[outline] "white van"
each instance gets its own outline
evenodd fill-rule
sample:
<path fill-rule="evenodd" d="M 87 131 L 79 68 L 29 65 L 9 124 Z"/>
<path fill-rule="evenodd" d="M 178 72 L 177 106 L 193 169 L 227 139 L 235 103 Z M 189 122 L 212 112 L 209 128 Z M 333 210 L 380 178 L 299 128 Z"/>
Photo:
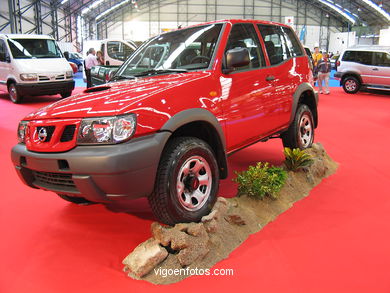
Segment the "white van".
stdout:
<path fill-rule="evenodd" d="M 119 39 L 106 39 L 102 40 L 90 40 L 84 41 L 83 46 L 84 57 L 87 55 L 87 51 L 91 48 L 95 48 L 95 52 L 100 50 L 103 53 L 104 65 L 113 65 L 115 66 L 120 65 L 136 50 L 137 46 L 133 41 L 127 41 Z"/>
<path fill-rule="evenodd" d="M 73 73 L 72 69 L 60 50 L 56 42 L 52 37 L 45 35 L 19 34 L 0 34 L 0 90 L 8 92 L 11 100 L 15 103 L 20 103 L 24 95 L 25 96 L 52 95 L 59 94 L 64 98 L 70 96 L 74 87 Z"/>

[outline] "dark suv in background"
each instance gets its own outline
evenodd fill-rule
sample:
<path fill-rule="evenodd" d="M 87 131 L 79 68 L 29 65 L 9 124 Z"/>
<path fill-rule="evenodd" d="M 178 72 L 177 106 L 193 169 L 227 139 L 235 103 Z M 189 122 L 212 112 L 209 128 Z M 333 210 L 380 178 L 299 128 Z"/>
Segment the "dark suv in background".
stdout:
<path fill-rule="evenodd" d="M 348 49 L 344 51 L 337 62 L 337 71 L 334 76 L 335 78 L 340 80 L 340 85 L 342 85 L 345 92 L 352 94 L 357 92 L 362 89 L 368 89 L 385 90 L 390 91 L 390 47 L 378 46 L 371 46 L 367 47 L 357 47 Z"/>

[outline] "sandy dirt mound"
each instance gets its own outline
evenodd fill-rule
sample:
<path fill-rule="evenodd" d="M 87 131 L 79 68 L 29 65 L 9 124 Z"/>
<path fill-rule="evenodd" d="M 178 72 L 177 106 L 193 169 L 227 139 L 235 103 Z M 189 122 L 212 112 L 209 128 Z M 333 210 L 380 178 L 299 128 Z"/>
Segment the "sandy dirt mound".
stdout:
<path fill-rule="evenodd" d="M 311 149 L 305 151 L 313 156 L 314 161 L 312 165 L 304 170 L 296 172 L 289 171 L 285 185 L 279 193 L 277 199 L 266 198 L 262 201 L 244 196 L 228 199 L 219 197 L 210 214 L 202 218 L 201 223 L 180 223 L 170 228 L 154 222 L 151 227 L 152 237 L 138 246 L 123 260 L 124 270 L 132 278 L 145 280 L 155 284 L 167 284 L 177 282 L 189 276 L 185 274 L 177 275 L 173 274 L 165 276 L 157 271 L 177 270 L 189 267 L 194 268 L 208 269 L 223 259 L 228 257 L 231 252 L 247 239 L 250 234 L 255 233 L 262 229 L 265 225 L 274 220 L 282 213 L 293 206 L 295 202 L 307 196 L 312 188 L 321 182 L 323 178 L 335 173 L 338 165 L 327 155 L 321 144 L 314 144 Z"/>

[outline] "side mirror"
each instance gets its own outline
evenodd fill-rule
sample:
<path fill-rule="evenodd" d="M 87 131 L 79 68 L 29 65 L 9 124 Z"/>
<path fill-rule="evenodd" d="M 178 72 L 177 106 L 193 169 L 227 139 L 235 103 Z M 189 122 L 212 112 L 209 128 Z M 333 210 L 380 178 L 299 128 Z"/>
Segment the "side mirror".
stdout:
<path fill-rule="evenodd" d="M 232 72 L 236 68 L 244 67 L 249 65 L 250 63 L 250 57 L 249 52 L 247 48 L 233 48 L 235 49 L 231 49 L 226 52 L 226 69 L 224 69 L 224 73 L 228 73 Z"/>
<path fill-rule="evenodd" d="M 7 54 L 5 59 L 7 63 L 11 63 L 11 59 L 9 55 L 8 56 Z"/>

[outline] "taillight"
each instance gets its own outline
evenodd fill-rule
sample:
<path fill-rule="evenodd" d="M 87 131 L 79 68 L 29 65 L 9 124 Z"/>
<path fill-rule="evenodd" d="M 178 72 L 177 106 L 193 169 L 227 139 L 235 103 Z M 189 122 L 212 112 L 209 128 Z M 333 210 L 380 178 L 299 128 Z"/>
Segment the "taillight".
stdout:
<path fill-rule="evenodd" d="M 337 67 L 340 66 L 340 62 L 339 59 L 336 63 Z"/>
<path fill-rule="evenodd" d="M 109 82 L 111 78 L 110 79 L 110 75 L 108 72 L 105 76 L 105 81 L 108 82 Z"/>

